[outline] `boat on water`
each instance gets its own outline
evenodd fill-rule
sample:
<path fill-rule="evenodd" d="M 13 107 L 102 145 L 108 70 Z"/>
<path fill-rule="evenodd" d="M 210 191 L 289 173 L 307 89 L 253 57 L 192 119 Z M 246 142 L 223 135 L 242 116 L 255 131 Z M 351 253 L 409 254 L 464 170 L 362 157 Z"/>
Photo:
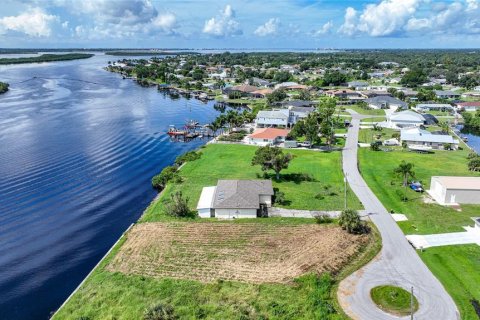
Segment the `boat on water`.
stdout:
<path fill-rule="evenodd" d="M 170 125 L 168 130 L 167 133 L 170 136 L 182 136 L 187 134 L 188 132 L 184 130 L 180 130 L 175 127 L 174 125 Z"/>
<path fill-rule="evenodd" d="M 185 126 L 187 128 L 197 128 L 195 127 L 199 126 L 199 122 L 195 120 L 191 120 L 187 121 L 187 122 Z"/>

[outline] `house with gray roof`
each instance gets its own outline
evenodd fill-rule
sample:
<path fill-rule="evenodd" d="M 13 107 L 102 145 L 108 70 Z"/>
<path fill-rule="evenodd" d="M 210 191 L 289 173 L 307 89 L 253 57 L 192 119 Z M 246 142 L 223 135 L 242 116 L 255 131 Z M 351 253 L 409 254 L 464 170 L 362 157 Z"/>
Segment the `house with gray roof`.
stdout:
<path fill-rule="evenodd" d="M 460 94 L 450 90 L 434 90 L 434 92 L 437 98 L 442 99 L 455 99 L 460 97 Z"/>
<path fill-rule="evenodd" d="M 217 186 L 203 188 L 197 207 L 198 212 L 200 217 L 205 218 L 209 218 L 213 217 L 226 219 L 239 218 L 254 218 L 268 215 L 268 209 L 272 204 L 272 197 L 274 193 L 271 180 L 218 180 Z"/>
<path fill-rule="evenodd" d="M 389 96 L 375 96 L 375 97 L 367 99 L 365 101 L 369 106 L 370 108 L 377 109 L 387 109 L 398 110 L 407 109 L 409 105 L 405 102 L 399 99 Z"/>
<path fill-rule="evenodd" d="M 409 149 L 417 149 L 428 150 L 432 149 L 436 150 L 443 149 L 447 144 L 452 149 L 456 150 L 458 148 L 459 140 L 455 139 L 451 136 L 447 134 L 434 134 L 426 130 L 423 130 L 419 128 L 402 129 L 400 139 L 400 140 L 406 143 Z"/>
<path fill-rule="evenodd" d="M 286 127 L 289 125 L 290 111 L 287 109 L 280 109 L 276 110 L 263 110 L 259 111 L 256 117 L 255 121 L 256 127 L 260 128 L 271 127 Z"/>

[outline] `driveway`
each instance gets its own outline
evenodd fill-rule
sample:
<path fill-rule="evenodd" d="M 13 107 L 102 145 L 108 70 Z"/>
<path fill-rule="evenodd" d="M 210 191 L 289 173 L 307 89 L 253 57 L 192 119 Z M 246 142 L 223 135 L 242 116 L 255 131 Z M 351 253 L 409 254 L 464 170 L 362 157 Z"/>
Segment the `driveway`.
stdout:
<path fill-rule="evenodd" d="M 466 227 L 466 232 L 445 233 L 441 234 L 421 235 L 407 235 L 406 237 L 411 244 L 416 248 L 426 248 L 430 247 L 451 245 L 472 244 L 478 244 L 480 247 L 480 230 L 470 227 Z"/>
<path fill-rule="evenodd" d="M 359 172 L 357 164 L 357 146 L 360 120 L 363 116 L 356 114 L 352 114 L 352 127 L 349 129 L 345 148 L 343 152 L 343 168 L 352 189 L 363 204 L 365 209 L 369 214 L 372 222 L 376 225 L 381 234 L 383 246 L 379 255 L 368 264 L 345 279 L 340 283 L 338 293 L 339 302 L 344 310 L 351 318 L 368 320 L 411 319 L 407 317 L 400 318 L 385 313 L 376 307 L 370 297 L 370 290 L 375 286 L 388 284 L 402 287 L 408 291 L 413 285 L 415 294 L 419 302 L 420 308 L 415 314 L 414 319 L 432 319 L 439 320 L 460 319 L 459 314 L 455 304 L 442 285 L 433 275 L 423 262 L 409 243 L 396 223 L 386 209 L 367 185 Z"/>

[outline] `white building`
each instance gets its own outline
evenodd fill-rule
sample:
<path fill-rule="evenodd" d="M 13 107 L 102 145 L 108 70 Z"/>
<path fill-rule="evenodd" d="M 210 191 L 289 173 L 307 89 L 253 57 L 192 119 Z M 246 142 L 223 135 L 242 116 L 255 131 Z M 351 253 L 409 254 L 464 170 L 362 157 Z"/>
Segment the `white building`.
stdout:
<path fill-rule="evenodd" d="M 418 127 L 421 125 L 425 124 L 425 118 L 420 114 L 410 110 L 406 110 L 400 112 L 394 113 L 388 116 L 387 117 L 387 126 L 390 128 L 397 128 Z"/>
<path fill-rule="evenodd" d="M 372 98 L 366 99 L 365 102 L 367 102 L 370 108 L 375 109 L 383 109 L 400 110 L 405 109 L 409 106 L 408 105 L 407 103 L 399 99 L 389 96 L 384 95 L 380 96 L 376 96 Z"/>
<path fill-rule="evenodd" d="M 226 219 L 239 218 L 255 218 L 259 216 L 268 216 L 268 209 L 272 204 L 272 197 L 274 193 L 271 180 L 219 180 L 217 186 L 207 187 L 203 188 L 197 207 L 198 212 L 200 217 L 205 218 L 209 218 L 213 217 Z"/>
<path fill-rule="evenodd" d="M 473 204 L 480 204 L 480 177 L 470 177 L 448 176 L 433 176 L 431 179 L 430 190 L 427 191 L 439 204 L 444 205 Z"/>
<path fill-rule="evenodd" d="M 287 127 L 289 122 L 290 111 L 287 109 L 281 109 L 277 110 L 271 110 L 273 111 L 263 110 L 259 111 L 257 115 L 255 120 L 256 126 L 261 128 L 266 127 Z"/>
<path fill-rule="evenodd" d="M 454 139 L 451 135 L 437 134 L 432 134 L 431 132 L 418 128 L 402 129 L 400 139 L 402 143 L 405 142 L 410 149 L 427 150 L 433 149 L 438 150 L 444 149 L 445 145 L 449 145 L 451 149 L 455 150 L 458 148 L 459 140 Z"/>
<path fill-rule="evenodd" d="M 454 108 L 449 104 L 418 104 L 415 108 L 416 111 L 421 112 L 438 111 L 442 111 L 453 112 L 454 110 Z"/>
<path fill-rule="evenodd" d="M 248 144 L 258 145 L 262 146 L 271 145 L 275 145 L 284 142 L 290 130 L 274 128 L 261 128 L 256 130 L 251 134 L 246 137 L 246 140 Z"/>

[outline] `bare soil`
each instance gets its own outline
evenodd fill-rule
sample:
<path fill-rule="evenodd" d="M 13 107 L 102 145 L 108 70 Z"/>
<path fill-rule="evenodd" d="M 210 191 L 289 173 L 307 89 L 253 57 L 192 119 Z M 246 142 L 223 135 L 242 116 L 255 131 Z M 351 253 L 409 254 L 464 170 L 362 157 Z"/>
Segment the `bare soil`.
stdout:
<path fill-rule="evenodd" d="M 337 272 L 346 264 L 368 240 L 368 236 L 350 235 L 335 225 L 278 225 L 253 223 L 143 223 L 133 227 L 127 236 L 127 240 L 107 267 L 109 271 L 163 278 L 164 277 L 197 280 L 203 282 L 210 282 L 218 280 L 230 280 L 254 283 L 286 283 L 307 272 Z"/>

